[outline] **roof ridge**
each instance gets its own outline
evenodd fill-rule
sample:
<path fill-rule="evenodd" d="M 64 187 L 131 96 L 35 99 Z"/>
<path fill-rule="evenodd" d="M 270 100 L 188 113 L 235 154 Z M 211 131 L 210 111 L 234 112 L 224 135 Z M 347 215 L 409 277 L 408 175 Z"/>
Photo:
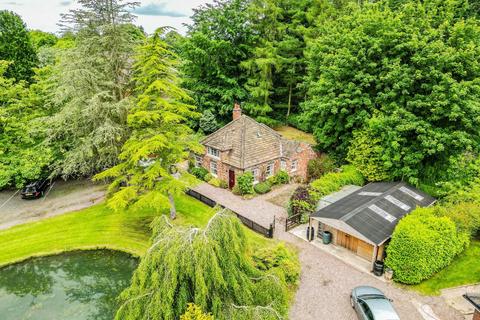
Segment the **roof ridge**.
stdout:
<path fill-rule="evenodd" d="M 341 217 L 339 220 L 344 221 L 346 221 L 352 217 L 357 213 L 361 211 L 377 201 L 381 198 L 383 198 L 387 195 L 391 194 L 395 189 L 398 185 L 403 184 L 403 182 L 396 182 L 398 183 L 394 183 L 394 185 L 384 192 L 381 195 L 373 197 L 373 199 L 358 207 Z M 367 186 L 373 183 L 371 182 L 357 191 L 356 192 L 361 192 L 362 189 Z"/>
<path fill-rule="evenodd" d="M 242 117 L 236 119 L 231 121 L 222 127 L 215 131 L 205 137 L 200 141 L 201 143 L 208 142 L 208 140 L 212 137 L 218 135 L 216 134 L 220 134 L 227 129 L 236 122 L 240 120 Z"/>
<path fill-rule="evenodd" d="M 246 127 L 245 118 L 247 117 L 245 114 L 244 116 L 239 118 L 239 119 L 243 119 L 242 127 L 241 131 L 241 138 L 240 145 L 241 143 L 240 153 L 241 151 L 240 159 L 240 163 L 242 168 L 244 169 L 245 167 L 244 162 L 245 164 L 245 137 Z"/>

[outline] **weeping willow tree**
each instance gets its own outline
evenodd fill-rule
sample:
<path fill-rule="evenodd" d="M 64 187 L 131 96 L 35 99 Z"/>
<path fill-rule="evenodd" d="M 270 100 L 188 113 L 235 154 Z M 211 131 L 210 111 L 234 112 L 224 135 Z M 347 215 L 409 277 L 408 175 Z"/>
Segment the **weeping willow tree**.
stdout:
<path fill-rule="evenodd" d="M 247 241 L 239 220 L 230 212 L 223 210 L 214 215 L 204 229 L 181 227 L 172 227 L 166 217 L 159 217 L 153 223 L 153 233 L 152 244 L 134 274 L 131 286 L 120 295 L 121 305 L 116 315 L 116 319 L 178 319 L 185 311 L 190 302 L 213 315 L 215 319 L 282 319 L 287 313 L 287 298 L 286 283 L 282 275 L 256 269 L 247 255 Z"/>

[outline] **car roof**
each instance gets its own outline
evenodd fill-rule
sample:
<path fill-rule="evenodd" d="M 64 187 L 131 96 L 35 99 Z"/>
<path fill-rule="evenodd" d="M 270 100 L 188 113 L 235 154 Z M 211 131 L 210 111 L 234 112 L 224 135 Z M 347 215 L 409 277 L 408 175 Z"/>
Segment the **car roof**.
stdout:
<path fill-rule="evenodd" d="M 400 320 L 399 316 L 388 299 L 384 298 L 373 298 L 371 299 L 367 299 L 363 300 L 367 304 L 371 311 L 373 315 L 375 320 Z"/>
<path fill-rule="evenodd" d="M 368 286 L 361 286 L 354 288 L 354 290 L 357 296 L 359 297 L 363 295 L 380 295 L 384 296 L 384 293 L 378 289 L 374 287 Z"/>

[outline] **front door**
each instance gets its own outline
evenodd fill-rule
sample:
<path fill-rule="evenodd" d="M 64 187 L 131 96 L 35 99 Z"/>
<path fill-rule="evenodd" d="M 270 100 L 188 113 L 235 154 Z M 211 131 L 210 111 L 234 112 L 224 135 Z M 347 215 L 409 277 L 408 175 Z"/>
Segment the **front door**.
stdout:
<path fill-rule="evenodd" d="M 231 170 L 229 170 L 229 189 L 232 189 L 235 185 L 235 171 Z"/>

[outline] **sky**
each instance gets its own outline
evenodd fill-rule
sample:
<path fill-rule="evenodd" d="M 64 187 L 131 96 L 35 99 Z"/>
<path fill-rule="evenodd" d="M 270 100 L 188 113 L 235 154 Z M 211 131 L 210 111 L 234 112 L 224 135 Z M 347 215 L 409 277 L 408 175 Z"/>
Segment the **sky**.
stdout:
<path fill-rule="evenodd" d="M 146 32 L 151 33 L 157 28 L 163 26 L 167 26 L 174 27 L 180 33 L 185 34 L 186 30 L 185 24 L 191 21 L 189 17 L 193 14 L 192 9 L 206 3 L 212 3 L 214 0 L 136 0 L 142 4 L 133 12 L 137 17 L 135 24 L 143 26 Z M 76 7 L 76 1 L 60 0 L 0 0 L 0 10 L 8 10 L 13 11 L 20 15 L 29 29 L 38 29 L 49 32 L 58 32 L 60 29 L 57 24 L 60 18 L 60 14 L 68 12 L 68 10 Z"/>

